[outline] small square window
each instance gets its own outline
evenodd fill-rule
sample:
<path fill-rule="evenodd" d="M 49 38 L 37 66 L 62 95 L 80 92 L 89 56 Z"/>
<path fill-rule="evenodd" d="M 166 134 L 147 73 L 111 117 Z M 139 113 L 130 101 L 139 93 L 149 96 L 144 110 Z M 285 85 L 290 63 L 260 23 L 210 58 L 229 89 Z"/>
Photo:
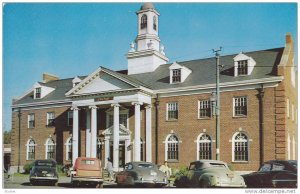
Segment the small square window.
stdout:
<path fill-rule="evenodd" d="M 176 69 L 172 70 L 172 83 L 180 83 L 181 81 L 181 69 Z"/>
<path fill-rule="evenodd" d="M 242 61 L 238 61 L 238 75 L 248 75 L 248 60 L 240 60 Z"/>
<path fill-rule="evenodd" d="M 206 118 L 211 117 L 211 105 L 210 100 L 200 100 L 199 103 L 199 118 Z"/>

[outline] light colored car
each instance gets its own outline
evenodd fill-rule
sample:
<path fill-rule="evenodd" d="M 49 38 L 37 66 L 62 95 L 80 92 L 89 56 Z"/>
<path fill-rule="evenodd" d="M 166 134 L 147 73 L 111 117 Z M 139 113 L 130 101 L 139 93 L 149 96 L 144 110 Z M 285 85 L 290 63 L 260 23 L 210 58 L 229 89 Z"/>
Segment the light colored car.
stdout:
<path fill-rule="evenodd" d="M 138 186 L 140 185 L 147 186 L 162 187 L 166 185 L 167 185 L 168 181 L 166 175 L 158 169 L 158 168 L 155 164 L 147 162 L 130 162 L 125 165 L 125 170 L 121 172 L 119 172 L 116 176 L 116 181 L 118 185 L 125 186 Z"/>
<path fill-rule="evenodd" d="M 179 178 L 175 180 L 175 186 L 180 187 L 194 187 L 192 188 L 199 187 L 203 188 L 214 187 L 246 187 L 243 177 L 230 170 L 225 162 L 214 160 L 199 160 L 191 163 L 188 170 L 187 176 Z"/>

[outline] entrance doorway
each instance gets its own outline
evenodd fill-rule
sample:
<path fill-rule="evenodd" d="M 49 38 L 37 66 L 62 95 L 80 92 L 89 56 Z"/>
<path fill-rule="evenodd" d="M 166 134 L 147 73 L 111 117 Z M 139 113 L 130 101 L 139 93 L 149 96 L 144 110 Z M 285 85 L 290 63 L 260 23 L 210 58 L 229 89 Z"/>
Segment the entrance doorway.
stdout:
<path fill-rule="evenodd" d="M 119 167 L 123 168 L 125 165 L 125 141 L 120 141 L 119 144 Z M 113 146 L 111 143 L 110 148 L 110 157 L 113 161 Z"/>

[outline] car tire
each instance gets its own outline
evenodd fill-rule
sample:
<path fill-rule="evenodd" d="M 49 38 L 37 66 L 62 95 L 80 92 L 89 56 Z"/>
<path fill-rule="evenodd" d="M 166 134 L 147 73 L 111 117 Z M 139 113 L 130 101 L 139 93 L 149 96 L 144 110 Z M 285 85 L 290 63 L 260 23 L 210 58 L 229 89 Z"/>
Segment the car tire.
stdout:
<path fill-rule="evenodd" d="M 209 182 L 205 180 L 202 180 L 200 183 L 200 187 L 203 188 L 209 188 L 210 186 Z"/>
<path fill-rule="evenodd" d="M 30 184 L 34 186 L 36 184 L 35 181 L 30 181 Z"/>

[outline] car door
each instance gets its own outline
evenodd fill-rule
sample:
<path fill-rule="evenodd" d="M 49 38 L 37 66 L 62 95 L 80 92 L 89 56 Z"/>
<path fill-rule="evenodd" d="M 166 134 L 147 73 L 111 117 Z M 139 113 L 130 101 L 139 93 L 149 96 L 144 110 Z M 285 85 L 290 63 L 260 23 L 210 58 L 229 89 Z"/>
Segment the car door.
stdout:
<path fill-rule="evenodd" d="M 194 187 L 195 183 L 195 173 L 196 165 L 195 163 L 191 163 L 189 167 L 189 169 L 187 175 L 188 180 L 191 187 Z"/>
<path fill-rule="evenodd" d="M 248 187 L 257 188 L 266 187 L 264 186 L 266 181 L 266 180 L 270 173 L 272 165 L 268 163 L 264 163 L 261 167 L 259 171 L 257 172 L 252 173 L 251 175 L 246 177 L 247 181 L 247 185 Z"/>
<path fill-rule="evenodd" d="M 272 186 L 276 188 L 295 188 L 297 184 L 297 176 L 295 173 L 288 171 L 288 170 L 284 164 L 278 163 L 273 163 L 272 168 L 273 175 L 271 179 L 272 183 Z"/>

